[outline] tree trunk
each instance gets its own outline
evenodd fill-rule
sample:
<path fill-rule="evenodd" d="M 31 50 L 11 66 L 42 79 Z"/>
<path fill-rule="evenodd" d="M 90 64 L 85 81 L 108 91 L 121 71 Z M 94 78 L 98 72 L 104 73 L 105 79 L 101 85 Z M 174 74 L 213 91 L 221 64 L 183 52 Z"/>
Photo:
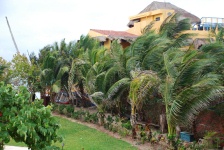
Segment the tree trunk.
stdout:
<path fill-rule="evenodd" d="M 132 139 L 136 139 L 136 110 L 135 106 L 131 105 L 131 116 L 130 120 L 132 127 Z"/>
<path fill-rule="evenodd" d="M 161 114 L 160 117 L 160 129 L 161 133 L 164 133 L 165 129 L 166 121 L 166 115 L 165 114 Z"/>
<path fill-rule="evenodd" d="M 2 140 L 0 143 L 0 150 L 4 150 L 4 144 Z"/>
<path fill-rule="evenodd" d="M 168 137 L 173 138 L 176 134 L 176 128 L 171 121 L 167 119 L 168 129 Z"/>
<path fill-rule="evenodd" d="M 194 136 L 195 139 L 199 138 L 197 136 L 197 131 L 196 126 L 197 128 L 196 121 L 196 116 L 193 121 L 192 128 L 192 132 Z"/>

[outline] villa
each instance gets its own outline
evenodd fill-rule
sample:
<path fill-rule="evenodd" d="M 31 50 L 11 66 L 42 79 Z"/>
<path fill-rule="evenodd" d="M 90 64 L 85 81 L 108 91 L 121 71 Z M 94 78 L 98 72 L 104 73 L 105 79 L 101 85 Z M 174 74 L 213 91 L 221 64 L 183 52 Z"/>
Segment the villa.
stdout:
<path fill-rule="evenodd" d="M 193 40 L 196 40 L 198 44 L 199 43 L 204 44 L 205 39 L 207 39 L 212 36 L 211 35 L 211 29 L 215 30 L 217 32 L 220 28 L 224 26 L 224 18 L 208 17 L 202 17 L 201 19 L 194 15 L 181 8 L 178 7 L 168 2 L 160 2 L 154 1 L 144 9 L 138 14 L 130 17 L 129 20 L 130 20 L 128 24 L 126 25 L 130 28 L 126 31 L 122 31 L 104 30 L 90 29 L 88 35 L 97 39 L 107 48 L 110 48 L 110 43 L 114 40 L 118 40 L 119 42 L 122 46 L 124 48 L 128 47 L 137 37 L 141 35 L 143 30 L 146 26 L 152 22 L 154 22 L 152 29 L 156 31 L 158 31 L 158 30 L 165 19 L 174 13 L 178 13 L 179 15 L 179 19 L 189 18 L 191 25 L 191 29 L 190 29 L 184 32 L 196 34 L 195 35 Z M 198 49 L 198 46 L 194 47 Z"/>

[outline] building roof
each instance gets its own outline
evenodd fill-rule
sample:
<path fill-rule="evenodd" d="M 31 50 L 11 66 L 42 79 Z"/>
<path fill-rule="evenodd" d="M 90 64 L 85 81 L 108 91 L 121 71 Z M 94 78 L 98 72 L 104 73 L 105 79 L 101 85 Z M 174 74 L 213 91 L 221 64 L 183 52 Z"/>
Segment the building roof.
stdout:
<path fill-rule="evenodd" d="M 173 10 L 177 13 L 181 15 L 181 16 L 185 18 L 189 18 L 191 22 L 192 23 L 196 23 L 200 22 L 200 19 L 196 16 L 190 13 L 185 10 L 174 5 L 168 2 L 161 2 L 153 1 L 152 3 L 148 5 L 145 9 L 142 10 L 139 14 L 147 12 L 156 10 L 161 9 L 169 9 Z"/>
<path fill-rule="evenodd" d="M 89 30 L 91 30 L 107 36 L 114 37 L 139 37 L 137 35 L 129 33 L 125 31 L 120 31 L 106 30 L 91 29 Z"/>

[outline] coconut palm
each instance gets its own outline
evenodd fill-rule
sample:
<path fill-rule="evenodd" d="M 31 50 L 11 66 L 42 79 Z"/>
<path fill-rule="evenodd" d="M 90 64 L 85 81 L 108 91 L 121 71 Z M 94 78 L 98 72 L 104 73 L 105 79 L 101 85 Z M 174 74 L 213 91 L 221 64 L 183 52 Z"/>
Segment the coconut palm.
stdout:
<path fill-rule="evenodd" d="M 220 85 L 220 76 L 212 72 L 207 71 L 212 65 L 216 61 L 211 58 L 205 58 L 206 54 L 203 54 L 197 51 L 188 51 L 186 54 L 176 49 L 171 49 L 166 52 L 163 55 L 164 62 L 166 70 L 166 78 L 161 88 L 161 92 L 163 96 L 165 107 L 166 105 L 166 112 L 168 128 L 168 136 L 175 136 L 175 126 L 181 123 L 191 123 L 195 115 L 196 115 L 209 104 L 209 102 L 213 101 L 217 98 L 222 96 L 224 88 Z"/>
<path fill-rule="evenodd" d="M 140 110 L 142 107 L 144 100 L 148 97 L 146 96 L 152 95 L 155 90 L 157 89 L 160 82 L 160 80 L 156 73 L 152 71 L 148 71 L 144 70 L 146 71 L 133 71 L 131 72 L 132 76 L 132 79 L 130 84 L 130 88 L 129 95 L 131 107 L 131 122 L 133 134 L 135 133 L 136 119 L 136 110 Z"/>
<path fill-rule="evenodd" d="M 67 89 L 68 74 L 70 69 L 71 55 L 73 42 L 68 45 L 67 45 L 63 39 L 59 45 L 56 41 L 53 45 L 45 46 L 40 52 L 38 63 L 42 71 L 41 72 L 40 78 L 42 89 L 46 89 L 50 90 L 50 94 L 59 92 L 61 88 L 63 88 Z M 53 97 L 51 97 L 52 99 L 53 101 Z"/>

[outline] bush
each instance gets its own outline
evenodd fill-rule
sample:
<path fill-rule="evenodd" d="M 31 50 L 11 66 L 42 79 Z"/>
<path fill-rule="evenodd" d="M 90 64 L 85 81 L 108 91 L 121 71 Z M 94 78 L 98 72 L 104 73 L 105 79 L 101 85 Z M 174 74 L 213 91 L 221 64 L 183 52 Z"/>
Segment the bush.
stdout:
<path fill-rule="evenodd" d="M 91 118 L 91 116 L 89 112 L 90 111 L 86 111 L 84 115 L 84 121 L 86 122 L 90 122 Z"/>
<path fill-rule="evenodd" d="M 69 117 L 71 117 L 73 112 L 74 112 L 74 106 L 70 105 L 68 105 L 67 107 L 66 105 L 67 115 Z"/>
<path fill-rule="evenodd" d="M 60 114 L 64 114 L 64 111 L 63 111 L 66 106 L 61 104 L 59 106 L 59 112 Z"/>
<path fill-rule="evenodd" d="M 97 113 L 93 113 L 92 115 L 91 113 L 91 117 L 90 121 L 94 123 L 97 123 L 98 122 L 98 118 Z"/>
<path fill-rule="evenodd" d="M 78 111 L 77 112 L 73 112 L 72 114 L 72 118 L 76 119 L 80 119 L 80 115 Z"/>
<path fill-rule="evenodd" d="M 52 111 L 55 112 L 59 111 L 59 106 L 56 104 L 52 104 Z"/>
<path fill-rule="evenodd" d="M 128 122 L 122 123 L 122 127 L 127 128 L 125 129 L 131 130 L 132 128 L 130 121 L 131 120 L 126 121 Z"/>
<path fill-rule="evenodd" d="M 20 87 L 17 91 L 10 85 L 6 85 L 2 82 L 0 82 L 0 110 L 2 114 L 0 118 L 0 149 L 3 149 L 4 144 L 7 143 L 13 138 L 16 142 L 22 142 L 26 144 L 29 148 L 33 150 L 46 149 L 60 149 L 50 145 L 54 143 L 51 141 L 58 142 L 62 142 L 62 137 L 58 136 L 57 131 L 60 127 L 57 120 L 53 117 L 51 112 L 52 108 L 48 105 L 47 107 L 43 106 L 43 101 L 36 100 L 30 104 L 29 100 L 30 98 L 29 91 L 24 87 Z"/>
<path fill-rule="evenodd" d="M 80 110 L 77 111 L 72 113 L 72 117 L 75 119 L 81 119 L 82 117 L 85 113 L 84 111 Z"/>
<path fill-rule="evenodd" d="M 124 128 L 120 128 L 119 130 L 118 128 L 118 132 L 120 136 L 125 137 L 130 134 L 128 130 Z"/>

